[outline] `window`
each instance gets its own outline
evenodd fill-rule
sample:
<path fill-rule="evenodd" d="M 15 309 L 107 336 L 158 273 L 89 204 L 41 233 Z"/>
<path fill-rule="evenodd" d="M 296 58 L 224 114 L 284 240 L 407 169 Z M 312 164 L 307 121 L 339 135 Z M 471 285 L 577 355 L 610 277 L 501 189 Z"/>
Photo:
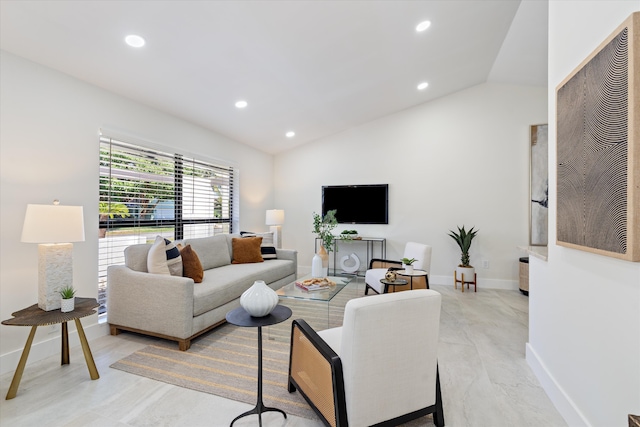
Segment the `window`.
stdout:
<path fill-rule="evenodd" d="M 103 136 L 100 140 L 99 224 L 99 314 L 106 313 L 107 266 L 124 263 L 124 249 L 132 244 L 152 243 L 158 234 L 170 240 L 200 237 L 232 232 L 234 176 L 233 167 L 216 165 L 201 159 L 191 158 L 181 154 L 164 152 L 127 143 Z"/>

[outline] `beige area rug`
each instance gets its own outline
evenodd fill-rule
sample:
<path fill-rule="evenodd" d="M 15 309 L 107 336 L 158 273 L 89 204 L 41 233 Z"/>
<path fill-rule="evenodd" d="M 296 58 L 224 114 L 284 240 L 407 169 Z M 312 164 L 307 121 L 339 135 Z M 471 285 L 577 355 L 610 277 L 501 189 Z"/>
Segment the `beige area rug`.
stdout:
<path fill-rule="evenodd" d="M 257 397 L 257 329 L 239 327 L 229 324 L 224 324 L 192 342 L 191 348 L 187 352 L 179 351 L 175 342 L 163 341 L 146 347 L 112 364 L 112 368 L 175 385 L 255 405 Z M 352 283 L 335 296 L 328 306 L 324 303 L 284 300 L 280 302 L 293 310 L 292 318 L 276 326 L 263 327 L 263 400 L 265 405 L 279 408 L 290 414 L 311 419 L 317 419 L 316 415 L 299 393 L 288 393 L 287 388 L 291 320 L 303 318 L 318 330 L 341 325 L 346 301 L 364 295 L 363 287 Z"/>

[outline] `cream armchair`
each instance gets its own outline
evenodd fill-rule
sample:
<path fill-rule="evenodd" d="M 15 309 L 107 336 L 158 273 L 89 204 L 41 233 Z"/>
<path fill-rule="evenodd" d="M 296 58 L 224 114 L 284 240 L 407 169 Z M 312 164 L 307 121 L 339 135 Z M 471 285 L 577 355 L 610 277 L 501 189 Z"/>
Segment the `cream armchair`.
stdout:
<path fill-rule="evenodd" d="M 431 414 L 436 427 L 444 426 L 444 421 L 437 358 L 441 296 L 437 291 L 423 289 L 353 299 L 346 304 L 343 327 L 316 332 L 303 320 L 294 320 L 292 327 L 288 390 L 293 393 L 297 389 L 328 426 L 348 426 L 395 425 Z"/>
<path fill-rule="evenodd" d="M 405 248 L 403 258 L 415 258 L 414 269 L 419 270 L 423 270 L 427 272 L 427 276 L 413 277 L 413 289 L 429 288 L 428 274 L 430 273 L 430 269 L 432 250 L 431 246 L 419 243 L 411 242 L 407 242 Z M 384 278 L 385 274 L 389 268 L 398 269 L 402 269 L 402 262 L 389 260 L 377 259 L 372 259 L 368 269 L 365 274 L 365 295 L 367 295 L 370 289 L 380 294 L 385 293 L 387 290 L 380 280 Z M 405 286 L 394 286 L 393 291 L 409 290 L 409 285 Z M 402 279 L 407 277 L 398 277 Z"/>

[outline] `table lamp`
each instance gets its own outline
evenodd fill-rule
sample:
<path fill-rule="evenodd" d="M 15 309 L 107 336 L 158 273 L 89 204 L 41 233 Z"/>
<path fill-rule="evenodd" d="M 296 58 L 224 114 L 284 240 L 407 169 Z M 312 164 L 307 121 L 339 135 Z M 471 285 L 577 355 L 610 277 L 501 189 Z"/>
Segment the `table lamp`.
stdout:
<path fill-rule="evenodd" d="M 28 204 L 22 232 L 21 241 L 27 243 L 38 243 L 38 307 L 45 311 L 55 310 L 61 307 L 61 298 L 57 290 L 73 283 L 73 275 L 72 242 L 85 241 L 83 214 L 83 206 L 61 206 L 56 199 L 52 205 L 44 205 Z"/>
<path fill-rule="evenodd" d="M 266 210 L 266 225 L 270 225 L 270 231 L 273 232 L 274 240 L 274 244 L 276 248 L 281 248 L 281 226 L 284 222 L 284 210 L 279 210 L 276 209 L 272 210 Z"/>

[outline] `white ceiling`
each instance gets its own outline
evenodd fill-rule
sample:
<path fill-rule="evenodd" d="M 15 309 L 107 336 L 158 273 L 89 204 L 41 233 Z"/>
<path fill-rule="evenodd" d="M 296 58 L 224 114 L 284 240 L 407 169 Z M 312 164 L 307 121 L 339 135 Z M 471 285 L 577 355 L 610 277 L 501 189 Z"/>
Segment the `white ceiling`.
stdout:
<path fill-rule="evenodd" d="M 276 153 L 484 82 L 493 82 L 545 86 L 547 82 L 547 0 L 352 1 L 348 0 L 320 1 L 203 1 L 18 1 L 0 0 L 0 48 L 199 125 L 269 153 Z M 143 36 L 148 44 L 137 50 L 124 44 L 124 36 L 133 33 Z M 414 27 L 425 19 L 433 23 L 427 31 L 418 34 Z M 242 110 L 235 109 L 234 102 L 244 98 L 250 105 Z M 429 88 L 420 92 L 415 87 L 422 81 L 429 81 Z M 292 139 L 284 137 L 289 129 L 297 133 Z"/>

